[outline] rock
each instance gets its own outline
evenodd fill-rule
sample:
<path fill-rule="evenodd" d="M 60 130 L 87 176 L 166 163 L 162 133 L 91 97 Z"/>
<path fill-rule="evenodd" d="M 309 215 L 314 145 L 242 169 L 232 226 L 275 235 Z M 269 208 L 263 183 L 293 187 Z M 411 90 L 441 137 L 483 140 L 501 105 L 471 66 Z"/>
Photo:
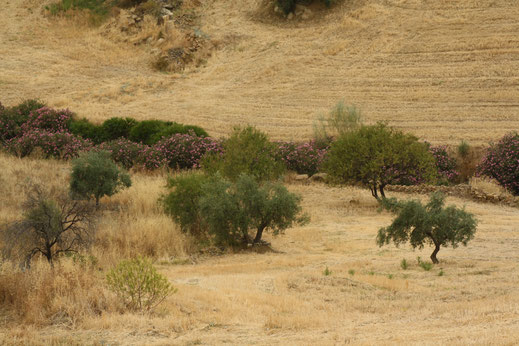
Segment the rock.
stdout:
<path fill-rule="evenodd" d="M 277 13 L 281 13 L 282 12 L 280 8 L 278 8 L 280 7 L 276 5 L 274 8 L 274 12 Z"/>
<path fill-rule="evenodd" d="M 312 16 L 312 12 L 309 10 L 305 11 L 301 16 L 301 17 L 303 20 L 307 20 L 311 18 Z"/>
<path fill-rule="evenodd" d="M 292 20 L 294 17 L 294 12 L 293 14 L 292 12 L 288 14 L 287 18 L 288 20 Z"/>
<path fill-rule="evenodd" d="M 301 175 L 297 175 L 295 178 L 296 181 L 303 181 L 308 180 L 309 176 L 306 174 L 299 174 Z"/>
<path fill-rule="evenodd" d="M 161 44 L 166 40 L 164 38 L 161 38 L 157 40 L 158 45 L 159 44 Z"/>
<path fill-rule="evenodd" d="M 327 177 L 327 174 L 325 173 L 317 173 L 313 175 L 310 178 L 311 181 L 325 181 Z"/>
<path fill-rule="evenodd" d="M 168 17 L 173 15 L 173 12 L 169 10 L 166 8 L 162 8 L 161 13 L 160 12 L 161 16 L 168 16 Z"/>

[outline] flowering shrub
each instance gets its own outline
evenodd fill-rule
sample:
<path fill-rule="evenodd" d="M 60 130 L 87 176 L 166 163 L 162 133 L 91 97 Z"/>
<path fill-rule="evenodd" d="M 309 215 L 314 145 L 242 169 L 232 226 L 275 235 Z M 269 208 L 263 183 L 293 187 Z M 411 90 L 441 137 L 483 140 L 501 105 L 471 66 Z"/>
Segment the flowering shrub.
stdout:
<path fill-rule="evenodd" d="M 136 163 L 146 169 L 151 170 L 158 169 L 164 166 L 166 162 L 165 156 L 164 156 L 163 152 L 154 146 L 143 145 L 141 150 L 139 151 Z"/>
<path fill-rule="evenodd" d="M 289 170 L 294 171 L 300 174 L 306 174 L 311 175 L 318 172 L 326 154 L 328 148 L 323 149 L 319 149 L 315 141 L 313 141 L 299 143 L 291 142 L 278 142 L 279 147 L 282 159 Z"/>
<path fill-rule="evenodd" d="M 80 152 L 91 149 L 92 145 L 90 141 L 78 137 L 66 132 L 51 132 L 44 130 L 37 130 L 26 132 L 20 136 L 12 139 L 5 144 L 8 151 L 20 157 L 24 157 L 31 154 L 38 147 L 46 158 L 58 158 L 67 160 L 73 158 L 78 157 Z"/>
<path fill-rule="evenodd" d="M 459 176 L 459 172 L 456 170 L 457 164 L 455 159 L 448 154 L 446 146 L 438 146 L 434 147 L 430 146 L 429 150 L 435 158 L 438 175 L 441 183 L 452 183 L 456 182 Z"/>
<path fill-rule="evenodd" d="M 485 156 L 477 168 L 477 175 L 484 175 L 494 179 L 502 186 L 513 194 L 515 195 L 519 195 L 519 133 L 509 133 L 502 138 L 497 144 L 493 144 L 487 151 Z"/>
<path fill-rule="evenodd" d="M 27 100 L 16 106 L 6 108 L 2 106 L 0 110 L 0 141 L 4 142 L 17 136 L 21 135 L 22 131 L 21 127 L 28 119 L 31 112 L 44 107 L 43 103 L 37 100 Z"/>
<path fill-rule="evenodd" d="M 100 144 L 96 149 L 109 152 L 112 160 L 117 163 L 121 164 L 125 169 L 129 169 L 133 167 L 139 160 L 140 155 L 144 148 L 144 144 L 136 143 L 124 138 L 120 138 L 120 139 Z"/>
<path fill-rule="evenodd" d="M 207 137 L 198 137 L 193 133 L 189 134 L 176 134 L 168 138 L 163 139 L 155 145 L 155 149 L 159 151 L 163 154 L 165 160 L 165 164 L 171 168 L 177 169 L 194 168 L 200 168 L 200 159 L 207 153 L 221 153 L 223 150 L 220 141 Z"/>
<path fill-rule="evenodd" d="M 42 107 L 42 108 L 32 111 L 29 116 L 26 122 L 22 126 L 22 132 L 29 132 L 37 129 L 46 130 L 50 132 L 63 132 L 68 131 L 68 126 L 71 119 L 74 114 L 68 110 L 57 110 L 46 107 Z"/>

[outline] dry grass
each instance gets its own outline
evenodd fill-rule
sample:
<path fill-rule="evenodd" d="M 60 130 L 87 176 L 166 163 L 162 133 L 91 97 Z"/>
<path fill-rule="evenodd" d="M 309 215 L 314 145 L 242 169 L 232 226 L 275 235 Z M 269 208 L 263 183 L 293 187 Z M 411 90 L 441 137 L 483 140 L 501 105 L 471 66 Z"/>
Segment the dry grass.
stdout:
<path fill-rule="evenodd" d="M 279 237 L 265 236 L 276 251 L 262 254 L 247 252 L 184 261 L 194 251 L 190 244 L 162 214 L 156 203 L 165 182 L 165 176 L 134 173 L 134 187 L 102 201 L 103 215 L 99 224 L 98 239 L 91 252 L 100 261 L 95 270 L 86 270 L 70 261 L 64 261 L 54 280 L 46 263 L 40 263 L 34 272 L 9 274 L 0 286 L 0 294 L 11 293 L 17 308 L 5 310 L 3 326 L 0 330 L 0 342 L 35 344 L 182 344 L 331 344 L 348 342 L 358 344 L 382 343 L 387 344 L 508 344 L 519 338 L 516 279 L 519 274 L 516 263 L 519 259 L 519 214 L 516 209 L 449 198 L 448 203 L 463 205 L 479 219 L 479 226 L 476 237 L 468 246 L 456 249 L 444 248 L 439 253 L 440 264 L 425 272 L 417 263 L 416 256 L 427 259 L 432 249 L 414 251 L 407 246 L 378 248 L 374 243 L 377 230 L 391 221 L 391 215 L 377 212 L 377 204 L 367 191 L 355 188 L 334 188 L 319 184 L 289 184 L 289 189 L 303 195 L 303 207 L 312 217 L 311 224 L 291 229 Z M 152 316 L 124 312 L 104 285 L 104 272 L 120 259 L 139 253 L 154 257 L 159 268 L 179 290 Z M 0 158 L 2 168 L 2 219 L 11 220 L 19 214 L 16 182 L 22 177 L 45 178 L 57 186 L 66 184 L 69 167 L 65 163 L 8 157 L 2 154 Z M 410 263 L 407 270 L 400 269 L 400 261 L 404 258 Z M 332 275 L 322 274 L 327 266 Z M 395 197 L 406 198 L 404 194 L 394 193 Z"/>
<path fill-rule="evenodd" d="M 519 76 L 518 27 L 515 23 L 519 12 L 519 4 L 512 0 L 460 0 L 452 1 L 414 0 L 364 0 L 346 1 L 331 13 L 306 22 L 258 22 L 256 9 L 261 7 L 261 0 L 228 1 L 207 1 L 202 4 L 201 31 L 221 44 L 203 68 L 192 68 L 181 74 L 164 74 L 152 71 L 149 65 L 151 57 L 148 49 L 112 38 L 102 29 L 61 26 L 40 17 L 41 0 L 12 0 L 0 9 L 0 93 L 2 103 L 14 104 L 24 98 L 41 97 L 53 106 L 68 107 L 93 120 L 101 121 L 113 116 L 133 116 L 141 119 L 158 118 L 204 126 L 215 136 L 227 134 L 235 123 L 251 123 L 268 132 L 276 139 L 297 139 L 311 136 L 313 122 L 319 114 L 327 111 L 340 99 L 357 104 L 369 122 L 383 120 L 435 143 L 456 144 L 463 138 L 473 145 L 486 144 L 519 127 L 516 83 Z"/>

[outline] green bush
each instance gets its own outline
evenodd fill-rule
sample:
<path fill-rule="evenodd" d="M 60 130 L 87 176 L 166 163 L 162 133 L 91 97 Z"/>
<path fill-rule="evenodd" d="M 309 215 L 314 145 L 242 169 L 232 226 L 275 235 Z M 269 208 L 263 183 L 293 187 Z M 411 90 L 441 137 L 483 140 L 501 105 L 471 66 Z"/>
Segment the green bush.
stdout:
<path fill-rule="evenodd" d="M 223 154 L 212 154 L 203 158 L 202 163 L 202 167 L 211 174 L 218 172 L 223 176 L 235 182 L 241 174 L 246 174 L 253 177 L 260 182 L 279 179 L 285 171 L 285 166 L 282 160 L 278 146 L 274 143 L 270 142 L 267 135 L 253 127 L 249 126 L 244 128 L 236 127 L 230 137 L 223 144 Z"/>
<path fill-rule="evenodd" d="M 70 185 L 71 192 L 76 196 L 88 199 L 94 197 L 96 201 L 96 206 L 99 206 L 99 199 L 104 196 L 111 196 L 117 192 L 122 188 L 126 188 L 131 186 L 130 176 L 124 171 L 119 168 L 110 158 L 110 153 L 103 151 L 97 152 L 91 151 L 82 155 L 72 162 L 72 169 Z"/>
<path fill-rule="evenodd" d="M 345 184 L 361 184 L 369 188 L 373 196 L 378 199 L 378 191 L 383 198 L 385 198 L 384 187 L 403 179 L 409 181 L 418 178 L 422 179 L 426 182 L 435 180 L 436 176 L 435 161 L 426 144 L 418 142 L 417 137 L 392 129 L 381 123 L 369 126 L 362 126 L 357 130 L 343 134 L 339 139 L 332 144 L 323 167 L 329 175 L 329 179 L 332 183 Z"/>
<path fill-rule="evenodd" d="M 164 127 L 158 132 L 151 136 L 150 142 L 154 144 L 157 143 L 164 138 L 168 138 L 173 136 L 177 134 L 192 134 L 198 137 L 209 137 L 206 131 L 200 127 L 191 125 L 184 125 L 177 123 L 172 123 L 172 124 Z"/>
<path fill-rule="evenodd" d="M 86 118 L 80 119 L 72 119 L 69 125 L 69 131 L 73 134 L 82 138 L 91 140 L 94 144 L 98 144 L 102 143 L 105 139 L 103 128 L 101 126 L 93 124 Z"/>
<path fill-rule="evenodd" d="M 240 243 L 260 243 L 264 231 L 270 229 L 275 235 L 296 224 L 305 224 L 308 220 L 307 215 L 301 215 L 300 197 L 291 193 L 280 183 L 267 183 L 260 186 L 253 177 L 244 174 L 240 175 L 236 182 L 232 183 L 222 178 L 217 174 L 209 182 L 202 186 L 203 193 L 200 199 L 200 211 L 211 235 L 218 245 L 236 245 Z M 249 235 L 249 231 L 254 231 L 255 235 L 253 241 Z"/>
<path fill-rule="evenodd" d="M 431 244 L 436 247 L 431 255 L 432 262 L 436 264 L 439 263 L 436 256 L 441 246 L 447 246 L 450 244 L 453 248 L 457 247 L 460 243 L 466 246 L 468 242 L 473 238 L 476 230 L 477 222 L 472 214 L 453 206 L 444 207 L 445 196 L 438 192 L 431 195 L 429 203 L 424 206 L 419 200 L 402 201 L 398 201 L 394 198 L 381 200 L 381 207 L 397 215 L 390 226 L 380 229 L 377 238 L 377 244 L 381 246 L 392 241 L 397 245 L 409 241 L 413 248 L 423 248 L 425 244 Z"/>
<path fill-rule="evenodd" d="M 326 117 L 321 116 L 314 125 L 314 140 L 317 146 L 322 149 L 328 147 L 331 143 L 333 138 L 339 137 L 345 134 L 358 129 L 362 123 L 362 117 L 359 109 L 354 106 L 346 106 L 344 101 L 340 101 L 329 113 Z"/>
<path fill-rule="evenodd" d="M 199 203 L 204 191 L 203 186 L 210 181 L 209 177 L 202 173 L 183 173 L 168 179 L 167 187 L 171 191 L 166 195 L 162 196 L 160 201 L 164 208 L 166 214 L 170 215 L 173 219 L 180 227 L 183 232 L 188 233 L 199 238 L 205 238 L 206 230 L 200 211 Z"/>
<path fill-rule="evenodd" d="M 122 137 L 125 138 L 129 138 L 131 129 L 139 123 L 134 119 L 128 117 L 124 118 L 113 117 L 103 122 L 102 127 L 104 134 L 104 141 L 109 141 L 116 140 Z"/>
<path fill-rule="evenodd" d="M 121 300 L 129 309 L 136 311 L 144 311 L 148 312 L 152 310 L 167 298 L 168 296 L 176 291 L 164 276 L 157 272 L 149 259 L 139 257 L 135 259 L 122 261 L 107 274 L 107 282 L 109 287 Z"/>
<path fill-rule="evenodd" d="M 135 142 L 150 145 L 155 144 L 154 140 L 157 139 L 157 135 L 166 128 L 174 124 L 173 123 L 160 120 L 146 120 L 140 122 L 131 128 L 129 135 L 129 139 Z"/>
<path fill-rule="evenodd" d="M 0 110 L 0 142 L 4 142 L 21 135 L 22 133 L 22 125 L 27 122 L 31 113 L 36 110 L 45 107 L 45 104 L 38 100 L 34 99 L 26 100 L 16 106 L 10 107 L 3 107 Z"/>
<path fill-rule="evenodd" d="M 90 19 L 93 24 L 98 23 L 106 19 L 109 13 L 110 9 L 113 5 L 113 1 L 101 0 L 60 0 L 45 7 L 51 15 L 59 15 L 64 13 L 70 10 L 76 10 L 87 11 L 90 15 Z"/>

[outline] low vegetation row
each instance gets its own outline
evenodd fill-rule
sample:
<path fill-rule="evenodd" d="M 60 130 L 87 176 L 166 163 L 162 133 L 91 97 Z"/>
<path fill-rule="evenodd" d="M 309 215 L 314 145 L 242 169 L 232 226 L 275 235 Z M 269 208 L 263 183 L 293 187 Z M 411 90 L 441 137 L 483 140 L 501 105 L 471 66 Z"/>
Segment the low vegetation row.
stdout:
<path fill-rule="evenodd" d="M 360 114 L 357 109 L 339 103 L 326 118 L 322 118 L 315 128 L 315 138 L 305 142 L 275 142 L 267 149 L 279 163 L 277 168 L 310 175 L 323 171 L 330 173 L 330 182 L 362 183 L 371 189 L 374 196 L 384 195 L 384 186 L 389 185 L 414 185 L 427 183 L 445 185 L 467 182 L 473 175 L 485 175 L 495 180 L 512 194 L 519 195 L 518 159 L 519 155 L 519 134 L 509 133 L 497 143 L 490 146 L 480 157 L 466 142 L 462 142 L 455 151 L 443 146 L 434 146 L 382 124 L 362 125 Z M 0 107 L 0 142 L 5 150 L 22 158 L 35 153 L 47 158 L 71 159 L 79 156 L 80 151 L 108 151 L 113 161 L 127 169 L 134 167 L 152 170 L 161 168 L 182 169 L 200 168 L 204 162 L 219 160 L 226 149 L 224 143 L 232 140 L 220 140 L 209 137 L 206 131 L 198 126 L 186 125 L 168 121 L 154 120 L 137 121 L 131 118 L 111 118 L 100 124 L 93 124 L 85 118 L 81 119 L 68 110 L 55 110 L 36 100 L 29 100 L 12 107 Z M 241 148 L 231 150 L 247 150 Z"/>

